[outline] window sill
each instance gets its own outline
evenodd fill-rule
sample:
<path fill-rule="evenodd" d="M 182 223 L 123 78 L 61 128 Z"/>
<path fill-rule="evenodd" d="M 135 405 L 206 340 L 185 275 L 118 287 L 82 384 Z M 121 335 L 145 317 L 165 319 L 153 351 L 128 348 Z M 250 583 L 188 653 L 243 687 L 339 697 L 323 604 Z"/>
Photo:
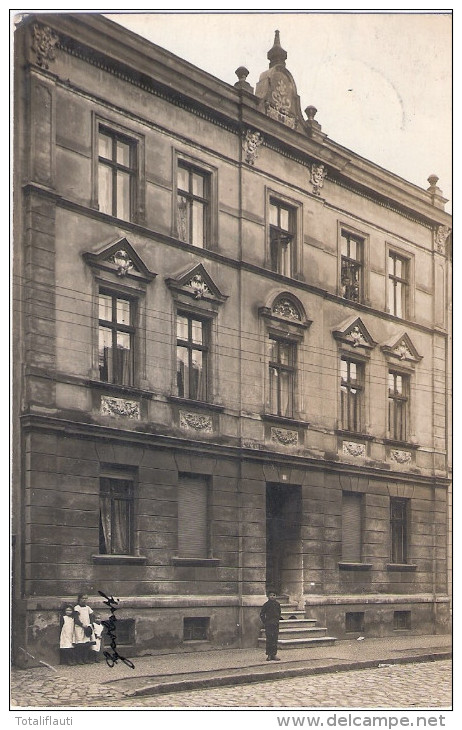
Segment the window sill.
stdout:
<path fill-rule="evenodd" d="M 112 554 L 92 554 L 92 560 L 94 564 L 119 565 L 129 564 L 134 565 L 145 565 L 148 559 L 144 556 L 124 555 Z"/>
<path fill-rule="evenodd" d="M 406 441 L 402 441 L 385 438 L 383 440 L 384 444 L 395 447 L 400 447 L 405 449 L 409 449 L 416 450 L 420 448 L 419 444 L 411 443 Z"/>
<path fill-rule="evenodd" d="M 152 392 L 132 386 L 114 384 L 98 380 L 88 380 L 88 385 L 93 388 L 108 392 L 115 395 L 142 397 L 152 398 Z"/>
<path fill-rule="evenodd" d="M 220 559 L 214 558 L 196 558 L 176 557 L 172 557 L 172 564 L 175 566 L 208 567 L 212 567 L 220 565 Z"/>
<path fill-rule="evenodd" d="M 352 571 L 366 571 L 372 569 L 372 564 L 368 563 L 363 563 L 343 562 L 339 562 L 337 567 L 341 570 Z"/>
<path fill-rule="evenodd" d="M 310 425 L 309 422 L 293 418 L 285 417 L 273 414 L 264 413 L 260 415 L 262 421 L 274 422 L 282 425 L 293 426 L 306 428 Z"/>
<path fill-rule="evenodd" d="M 412 572 L 417 570 L 417 564 L 402 564 L 390 563 L 386 565 L 387 571 L 396 572 L 402 571 L 403 572 Z"/>
<path fill-rule="evenodd" d="M 354 439 L 358 439 L 368 441 L 374 440 L 374 436 L 361 432 L 357 432 L 341 429 L 336 429 L 335 433 L 340 436 L 349 438 Z"/>
<path fill-rule="evenodd" d="M 169 395 L 171 396 L 167 396 L 167 400 L 171 402 L 179 405 L 186 406 L 192 408 L 197 408 L 211 411 L 220 412 L 224 411 L 224 406 L 219 405 L 204 401 L 200 401 Z"/>

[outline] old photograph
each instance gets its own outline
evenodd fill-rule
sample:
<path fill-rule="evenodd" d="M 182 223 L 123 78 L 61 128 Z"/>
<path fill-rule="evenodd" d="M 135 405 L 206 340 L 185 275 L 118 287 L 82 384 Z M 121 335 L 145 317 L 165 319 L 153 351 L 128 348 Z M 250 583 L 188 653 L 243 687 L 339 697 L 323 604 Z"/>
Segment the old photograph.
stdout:
<path fill-rule="evenodd" d="M 42 724 L 65 724 L 66 710 L 259 710 L 275 726 L 290 725 L 299 711 L 335 727 L 339 710 L 416 712 L 433 726 L 452 706 L 452 11 L 62 11 L 10 11 L 12 84 L 11 405 L 11 711 Z"/>

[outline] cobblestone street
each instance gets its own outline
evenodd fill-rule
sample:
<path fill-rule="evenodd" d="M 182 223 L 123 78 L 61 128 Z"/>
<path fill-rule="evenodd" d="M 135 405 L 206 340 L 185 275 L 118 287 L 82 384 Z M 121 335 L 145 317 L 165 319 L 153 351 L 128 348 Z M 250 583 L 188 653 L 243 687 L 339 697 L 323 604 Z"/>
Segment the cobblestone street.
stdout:
<path fill-rule="evenodd" d="M 172 708 L 203 707 L 245 707 L 394 708 L 450 708 L 452 701 L 451 660 L 433 662 L 385 666 L 376 668 L 330 674 L 315 675 L 228 687 L 222 687 L 146 697 L 128 697 L 105 684 L 82 688 L 71 685 L 65 677 L 54 676 L 31 682 L 27 672 L 22 672 L 19 680 L 13 682 L 13 706 L 22 707 L 72 706 L 87 707 L 168 707 Z"/>
<path fill-rule="evenodd" d="M 358 708 L 372 707 L 395 708 L 414 708 L 451 707 L 451 661 L 440 661 L 430 663 L 398 665 L 372 669 L 286 679 L 239 686 L 178 693 L 171 695 L 124 700 L 119 704 L 123 707 L 327 707 Z"/>

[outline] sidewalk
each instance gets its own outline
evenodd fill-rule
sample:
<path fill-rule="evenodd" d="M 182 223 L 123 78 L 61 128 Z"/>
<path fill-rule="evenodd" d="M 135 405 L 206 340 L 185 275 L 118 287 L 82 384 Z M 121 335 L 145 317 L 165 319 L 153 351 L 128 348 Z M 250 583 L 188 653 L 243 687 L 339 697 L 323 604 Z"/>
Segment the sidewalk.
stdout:
<path fill-rule="evenodd" d="M 57 672 L 45 667 L 22 670 L 13 668 L 11 677 L 12 707 L 123 707 L 123 698 L 207 687 L 242 684 L 266 680 L 329 672 L 338 672 L 387 664 L 426 661 L 451 658 L 451 635 L 428 635 L 341 641 L 331 646 L 279 650 L 280 662 L 266 662 L 265 652 L 261 648 L 217 650 L 171 654 L 160 654 L 131 658 L 136 667 L 132 670 L 121 662 L 111 669 L 104 661 L 98 665 L 56 666 Z"/>

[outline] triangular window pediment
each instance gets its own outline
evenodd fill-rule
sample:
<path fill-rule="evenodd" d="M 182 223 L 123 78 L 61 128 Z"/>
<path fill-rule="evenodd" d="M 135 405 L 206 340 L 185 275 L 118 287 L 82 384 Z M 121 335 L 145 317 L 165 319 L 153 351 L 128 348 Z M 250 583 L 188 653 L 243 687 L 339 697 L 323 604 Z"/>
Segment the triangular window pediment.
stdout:
<path fill-rule="evenodd" d="M 418 352 L 407 332 L 402 332 L 399 336 L 395 336 L 381 346 L 382 350 L 389 359 L 405 363 L 406 362 L 414 364 L 420 361 L 422 357 Z"/>
<path fill-rule="evenodd" d="M 333 330 L 333 335 L 335 339 L 354 348 L 369 350 L 373 349 L 376 344 L 368 330 L 362 321 L 360 317 L 351 317 Z"/>
<path fill-rule="evenodd" d="M 136 279 L 144 283 L 151 281 L 157 275 L 150 271 L 144 262 L 127 239 L 125 237 L 119 239 L 92 252 L 85 252 L 83 256 L 85 260 L 92 268 L 102 270 L 113 274 L 122 279 L 127 277 Z"/>
<path fill-rule="evenodd" d="M 221 303 L 227 300 L 227 296 L 222 294 L 220 290 L 206 270 L 203 264 L 198 264 L 183 274 L 175 278 L 170 278 L 166 279 L 167 286 L 172 290 L 188 295 L 197 300 L 212 301 L 216 303 Z"/>

